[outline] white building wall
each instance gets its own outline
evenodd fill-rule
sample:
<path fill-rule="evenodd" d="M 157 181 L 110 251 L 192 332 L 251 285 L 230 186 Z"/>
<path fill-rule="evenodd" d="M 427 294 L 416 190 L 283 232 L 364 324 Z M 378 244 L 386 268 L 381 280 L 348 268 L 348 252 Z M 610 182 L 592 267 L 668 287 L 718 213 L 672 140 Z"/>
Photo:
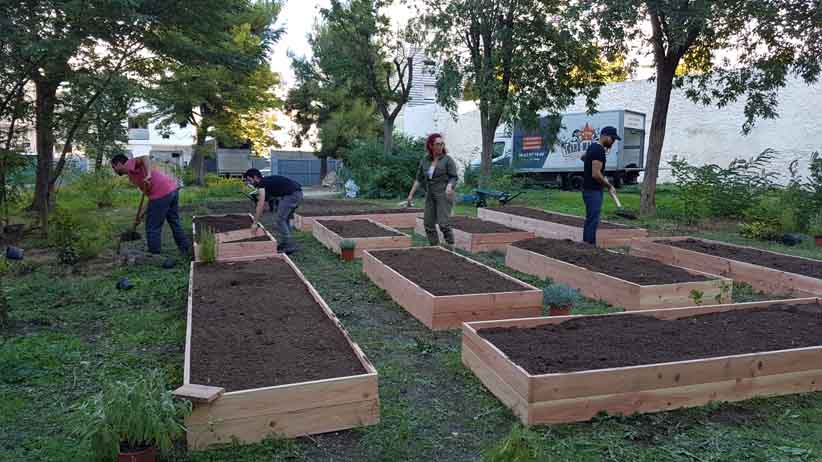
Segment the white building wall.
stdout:
<path fill-rule="evenodd" d="M 744 121 L 744 101 L 739 101 L 722 109 L 694 104 L 686 98 L 682 90 L 673 91 L 668 118 L 660 176 L 660 181 L 671 181 L 668 163 L 675 154 L 684 157 L 692 164 L 702 165 L 708 163 L 726 165 L 734 158 L 750 158 L 770 147 L 780 152 L 772 164 L 772 169 L 787 175 L 789 163 L 798 158 L 801 171 L 805 173 L 811 152 L 822 151 L 822 117 L 818 116 L 822 103 L 822 83 L 809 86 L 794 78 L 779 94 L 778 118 L 774 120 L 758 120 L 751 134 L 745 136 L 740 132 Z M 467 108 L 455 123 L 444 110 L 433 105 L 406 108 L 397 129 L 414 136 L 419 136 L 436 131 L 442 133 L 451 152 L 460 162 L 477 158 L 480 152 L 481 136 L 478 111 Z M 598 102 L 597 110 L 629 109 L 647 114 L 646 147 L 655 93 L 655 83 L 645 80 L 621 82 L 603 87 Z M 563 112 L 585 112 L 584 99 L 580 98 Z"/>

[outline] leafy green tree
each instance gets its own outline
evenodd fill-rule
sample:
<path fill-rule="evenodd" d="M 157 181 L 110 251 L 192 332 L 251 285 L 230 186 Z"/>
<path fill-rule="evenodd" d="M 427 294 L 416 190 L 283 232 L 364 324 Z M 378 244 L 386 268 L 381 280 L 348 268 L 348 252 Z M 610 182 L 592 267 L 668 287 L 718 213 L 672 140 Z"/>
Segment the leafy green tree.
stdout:
<path fill-rule="evenodd" d="M 245 11 L 230 15 L 220 29 L 206 37 L 200 37 L 206 41 L 191 40 L 189 46 L 203 48 L 205 53 L 194 55 L 183 53 L 176 54 L 169 66 L 173 71 L 156 81 L 152 99 L 162 126 L 176 123 L 185 126 L 190 124 L 196 127 L 196 145 L 192 159 L 196 184 L 204 184 L 205 158 L 211 155 L 206 139 L 213 137 L 227 144 L 247 141 L 239 138 L 242 117 L 279 107 L 281 103 L 274 91 L 279 82 L 279 76 L 271 71 L 267 58 L 268 51 L 282 33 L 272 27 L 280 10 L 280 4 L 263 2 L 248 5 Z"/>
<path fill-rule="evenodd" d="M 386 0 L 352 0 L 348 1 L 332 0 L 330 7 L 321 11 L 326 33 L 326 41 L 316 41 L 313 50 L 323 71 L 341 84 L 347 85 L 353 94 L 370 101 L 382 119 L 384 154 L 390 153 L 392 148 L 394 123 L 404 106 L 410 99 L 413 80 L 413 66 L 415 45 L 419 45 L 419 38 L 412 28 L 397 31 L 392 28 L 386 9 L 393 2 Z"/>
<path fill-rule="evenodd" d="M 629 48 L 645 42 L 650 45 L 656 68 L 655 82 L 657 87 L 651 123 L 645 175 L 641 197 L 641 213 L 648 215 L 656 212 L 655 194 L 671 95 L 673 88 L 684 87 L 686 95 L 695 102 L 723 107 L 744 96 L 746 121 L 742 128 L 743 133 L 749 132 L 757 118 L 776 118 L 777 94 L 793 73 L 809 83 L 815 82 L 819 75 L 822 50 L 818 45 L 822 36 L 822 7 L 818 2 L 790 0 L 734 0 L 718 1 L 696 0 L 593 0 L 579 2 L 578 6 L 584 11 L 596 11 L 601 21 L 599 34 L 611 52 L 627 52 Z M 734 63 L 722 57 L 729 55 L 736 56 Z M 645 31 L 645 24 L 650 24 L 650 36 Z"/>
<path fill-rule="evenodd" d="M 367 98 L 361 96 L 363 92 L 354 90 L 350 81 L 340 78 L 340 74 L 329 71 L 328 56 L 332 53 L 324 51 L 334 47 L 338 39 L 325 24 L 317 24 L 308 39 L 314 54 L 311 58 L 299 57 L 292 57 L 292 65 L 296 78 L 296 84 L 289 92 L 285 104 L 286 111 L 290 114 L 297 127 L 292 133 L 296 145 L 300 146 L 309 139 L 313 130 L 317 130 L 318 135 L 311 143 L 321 161 L 321 176 L 327 175 L 327 158 L 340 158 L 358 139 L 373 139 L 379 135 L 380 122 L 373 106 Z"/>
<path fill-rule="evenodd" d="M 479 103 L 482 138 L 481 173 L 486 177 L 490 175 L 494 133 L 502 119 L 535 122 L 539 110 L 555 114 L 573 102 L 576 95 L 586 95 L 589 109 L 593 108 L 598 89 L 605 81 L 600 71 L 598 50 L 591 41 L 593 24 L 570 15 L 565 2 L 552 2 L 540 0 L 425 0 L 423 19 L 428 28 L 431 41 L 429 50 L 440 66 L 437 85 L 439 103 L 453 110 L 467 86 Z"/>
<path fill-rule="evenodd" d="M 95 171 L 99 171 L 103 166 L 104 160 L 126 152 L 125 146 L 128 142 L 128 132 L 126 122 L 129 109 L 137 101 L 139 89 L 134 86 L 127 78 L 114 77 L 106 92 L 102 93 L 90 108 L 75 136 L 75 144 L 81 147 L 86 155 L 94 161 Z M 79 84 L 72 87 L 70 93 L 65 95 L 66 105 L 70 108 L 78 104 L 83 104 L 85 99 L 84 95 L 86 90 L 85 85 Z"/>
<path fill-rule="evenodd" d="M 226 21 L 250 8 L 250 0 L 173 0 L 160 2 L 153 0 L 110 1 L 96 0 L 58 0 L 47 2 L 24 0 L 16 2 L 3 2 L 4 32 L 13 38 L 13 43 L 23 44 L 22 65 L 30 70 L 29 74 L 35 93 L 34 110 L 38 159 L 33 208 L 39 211 L 42 230 L 48 230 L 48 212 L 53 203 L 55 187 L 64 167 L 75 138 L 98 99 L 108 91 L 115 78 L 126 77 L 140 83 L 162 72 L 164 60 L 168 55 L 208 56 L 204 49 L 185 45 L 211 40 L 215 30 L 221 30 Z M 58 139 L 62 146 L 56 163 L 54 157 L 54 146 Z M 73 95 L 72 104 L 67 106 L 66 95 Z M 86 92 L 72 91 L 72 87 L 84 87 Z M 215 60 L 222 56 L 210 56 Z"/>

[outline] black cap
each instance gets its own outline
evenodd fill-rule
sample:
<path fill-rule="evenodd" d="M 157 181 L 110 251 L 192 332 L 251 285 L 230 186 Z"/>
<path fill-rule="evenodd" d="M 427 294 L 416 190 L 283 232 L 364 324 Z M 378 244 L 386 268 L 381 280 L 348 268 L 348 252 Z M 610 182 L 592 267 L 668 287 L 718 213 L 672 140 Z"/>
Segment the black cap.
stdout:
<path fill-rule="evenodd" d="M 600 132 L 600 136 L 605 135 L 609 136 L 610 137 L 615 140 L 621 140 L 621 137 L 619 136 L 616 128 L 611 126 L 606 126 L 602 128 Z"/>

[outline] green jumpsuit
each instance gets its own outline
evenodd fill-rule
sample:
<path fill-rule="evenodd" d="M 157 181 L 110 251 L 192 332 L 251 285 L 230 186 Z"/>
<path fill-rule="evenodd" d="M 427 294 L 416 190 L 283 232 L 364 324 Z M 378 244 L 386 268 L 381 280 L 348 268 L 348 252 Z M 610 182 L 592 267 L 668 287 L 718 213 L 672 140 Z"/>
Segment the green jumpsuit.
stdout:
<path fill-rule="evenodd" d="M 455 188 L 458 177 L 456 164 L 450 156 L 443 155 L 432 161 L 426 155 L 420 162 L 416 178 L 420 185 L 424 187 L 426 192 L 426 197 L 424 213 L 424 224 L 427 237 L 431 245 L 439 245 L 439 239 L 437 231 L 437 224 L 447 244 L 453 245 L 454 239 L 449 220 L 453 203 L 446 195 L 446 188 L 449 183 Z M 432 163 L 436 163 L 432 177 L 428 176 Z"/>

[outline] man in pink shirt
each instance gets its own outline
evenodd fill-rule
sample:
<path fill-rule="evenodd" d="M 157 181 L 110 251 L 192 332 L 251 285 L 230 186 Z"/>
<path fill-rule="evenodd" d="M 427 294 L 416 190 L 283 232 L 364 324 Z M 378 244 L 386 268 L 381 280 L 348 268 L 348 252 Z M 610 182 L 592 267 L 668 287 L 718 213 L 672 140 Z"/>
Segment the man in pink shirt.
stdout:
<path fill-rule="evenodd" d="M 113 170 L 119 175 L 128 175 L 130 181 L 148 197 L 149 201 L 145 217 L 145 227 L 147 246 L 150 253 L 157 254 L 161 253 L 162 231 L 163 221 L 168 221 L 176 244 L 182 254 L 188 255 L 190 246 L 189 241 L 180 223 L 178 205 L 178 185 L 174 179 L 151 167 L 151 162 L 148 156 L 129 159 L 124 155 L 120 154 L 113 157 L 111 163 Z"/>

